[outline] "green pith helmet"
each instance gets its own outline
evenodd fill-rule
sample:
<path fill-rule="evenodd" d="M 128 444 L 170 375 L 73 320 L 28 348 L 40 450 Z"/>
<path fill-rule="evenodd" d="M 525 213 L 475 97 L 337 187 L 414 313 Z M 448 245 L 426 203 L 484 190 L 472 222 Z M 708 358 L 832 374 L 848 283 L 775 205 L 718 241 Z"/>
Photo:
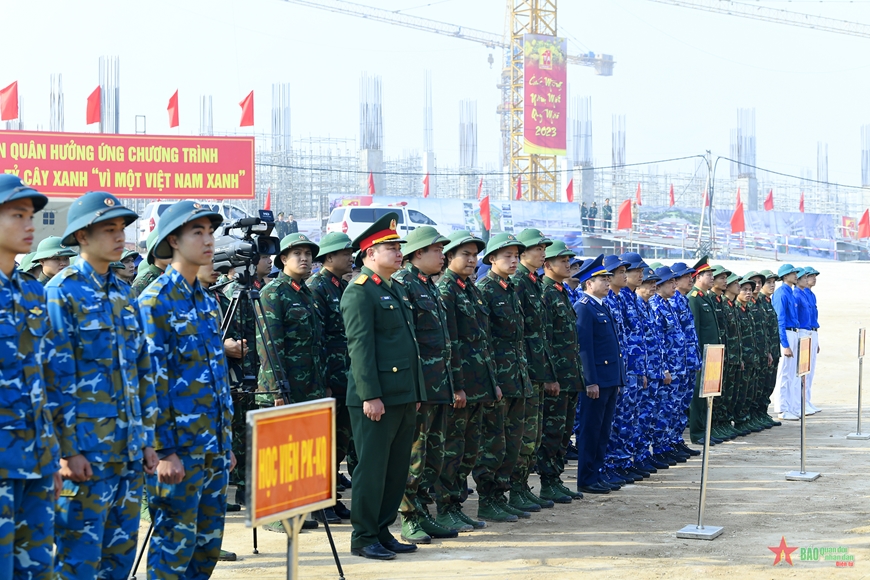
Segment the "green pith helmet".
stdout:
<path fill-rule="evenodd" d="M 402 248 L 403 254 L 403 259 L 408 260 L 412 256 L 415 251 L 425 248 L 431 245 L 438 244 L 446 245 L 451 241 L 442 235 L 434 228 L 430 226 L 423 226 L 417 228 L 407 235 L 405 239 L 406 243 Z"/>
<path fill-rule="evenodd" d="M 159 227 L 159 222 L 158 225 L 148 236 L 146 240 L 146 258 L 141 262 L 139 267 L 140 271 L 144 271 L 141 264 L 145 263 L 148 265 L 154 265 L 154 255 L 153 250 L 157 240 Z"/>
<path fill-rule="evenodd" d="M 723 266 L 719 265 L 716 265 L 711 268 L 711 270 L 714 278 L 723 274 L 730 275 L 734 273 Z"/>
<path fill-rule="evenodd" d="M 17 269 L 23 272 L 28 272 L 35 267 L 33 263 L 33 258 L 36 254 L 35 250 L 23 256 L 21 262 Z"/>
<path fill-rule="evenodd" d="M 777 282 L 780 278 L 777 274 L 768 269 L 767 269 L 760 271 L 758 274 L 764 276 L 765 280 L 766 281 L 772 278 Z"/>
<path fill-rule="evenodd" d="M 319 246 L 304 235 L 299 233 L 293 233 L 286 236 L 281 240 L 280 247 L 280 253 L 273 258 L 273 265 L 280 270 L 283 270 L 283 263 L 281 258 L 290 248 L 301 246 L 307 246 L 311 249 L 312 259 L 320 252 Z"/>
<path fill-rule="evenodd" d="M 125 269 L 125 265 L 120 261 L 116 262 L 111 262 L 110 264 L 110 268 L 115 269 Z"/>
<path fill-rule="evenodd" d="M 573 257 L 577 254 L 572 250 L 562 241 L 554 241 L 546 248 L 545 259 L 548 259 L 565 256 Z"/>
<path fill-rule="evenodd" d="M 125 250 L 121 257 L 120 261 L 122 262 L 132 257 L 134 258 L 138 256 L 139 252 L 135 250 Z"/>
<path fill-rule="evenodd" d="M 96 191 L 87 193 L 74 202 L 68 211 L 67 218 L 67 226 L 62 237 L 63 244 L 67 246 L 78 246 L 74 233 L 97 223 L 111 219 L 124 218 L 125 228 L 139 218 L 138 214 L 122 205 L 119 199 L 109 193 Z"/>
<path fill-rule="evenodd" d="M 519 241 L 523 243 L 526 248 L 540 245 L 549 246 L 554 242 L 545 236 L 540 230 L 533 228 L 527 228 L 522 231 L 516 236 Z"/>
<path fill-rule="evenodd" d="M 216 230 L 223 222 L 223 216 L 219 213 L 211 210 L 209 206 L 202 205 L 197 202 L 185 200 L 176 203 L 168 207 L 161 216 L 157 232 L 157 237 L 152 251 L 155 259 L 172 259 L 173 251 L 167 238 L 188 223 L 204 217 L 209 219 L 212 225 Z"/>
<path fill-rule="evenodd" d="M 492 254 L 504 248 L 514 246 L 518 247 L 520 253 L 527 247 L 512 234 L 506 233 L 499 233 L 489 239 L 482 261 L 484 264 L 491 265 L 491 261 L 490 258 Z"/>
<path fill-rule="evenodd" d="M 736 275 L 737 274 L 730 273 L 727 279 L 727 285 L 729 285 L 735 282 L 739 282 L 740 280 L 740 276 Z M 715 278 L 715 273 L 714 276 Z"/>
<path fill-rule="evenodd" d="M 345 233 L 339 232 L 333 232 L 326 234 L 320 241 L 319 248 L 319 252 L 314 259 L 322 262 L 325 257 L 329 254 L 347 249 L 352 249 L 352 240 Z"/>
<path fill-rule="evenodd" d="M 741 287 L 746 284 L 751 284 L 753 291 L 756 287 L 757 283 L 753 280 L 747 275 L 748 276 L 745 276 L 740 279 L 740 283 Z"/>
<path fill-rule="evenodd" d="M 478 254 L 486 248 L 486 243 L 480 238 L 474 235 L 469 230 L 461 230 L 452 233 L 448 238 L 449 242 L 444 249 L 445 254 L 467 243 L 474 243 L 477 247 L 477 252 Z"/>
<path fill-rule="evenodd" d="M 76 255 L 76 252 L 62 244 L 62 238 L 57 236 L 49 236 L 41 241 L 38 245 L 35 253 L 32 259 L 35 262 L 39 262 L 40 260 L 61 257 L 71 257 Z"/>

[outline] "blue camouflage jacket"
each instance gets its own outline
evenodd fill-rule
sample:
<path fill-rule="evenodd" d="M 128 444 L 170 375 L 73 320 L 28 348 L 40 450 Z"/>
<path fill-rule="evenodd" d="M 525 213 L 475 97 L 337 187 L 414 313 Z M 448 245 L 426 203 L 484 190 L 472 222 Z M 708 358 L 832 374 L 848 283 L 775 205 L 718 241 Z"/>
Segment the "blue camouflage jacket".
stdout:
<path fill-rule="evenodd" d="M 151 366 L 140 323 L 138 308 L 129 286 L 116 277 L 111 268 L 104 278 L 85 260 L 80 259 L 52 279 L 46 286 L 49 314 L 58 339 L 57 351 L 60 359 L 56 369 L 66 387 L 61 394 L 60 409 L 63 419 L 60 441 L 63 458 L 82 453 L 89 462 L 108 463 L 141 460 L 144 447 L 153 446 L 154 428 L 157 412 Z"/>
<path fill-rule="evenodd" d="M 636 294 L 627 287 L 622 287 L 616 298 L 621 310 L 624 328 L 623 349 L 626 372 L 639 376 L 647 376 L 647 364 L 644 331 L 637 303 L 638 298 Z"/>
<path fill-rule="evenodd" d="M 650 300 L 650 304 L 655 316 L 654 320 L 658 330 L 663 339 L 664 366 L 675 379 L 680 375 L 686 374 L 689 370 L 687 367 L 686 350 L 687 337 L 676 311 L 670 301 L 664 299 L 658 295 L 653 295 Z"/>
<path fill-rule="evenodd" d="M 50 410 L 57 407 L 60 391 L 65 389 L 64 383 L 53 371 L 59 357 L 54 348 L 54 338 L 46 309 L 44 288 L 30 275 L 14 270 L 9 278 L 0 271 L 0 448 L 2 455 L 0 466 L 0 479 L 34 479 L 46 476 L 59 469 L 59 445 Z"/>
<path fill-rule="evenodd" d="M 685 336 L 685 346 L 684 346 L 686 365 L 686 370 L 683 372 L 694 372 L 701 369 L 701 357 L 698 345 L 698 338 L 695 326 L 694 317 L 690 308 L 688 299 L 677 290 L 670 301 Z"/>
<path fill-rule="evenodd" d="M 637 296 L 637 308 L 640 318 L 644 336 L 644 344 L 646 356 L 646 376 L 651 379 L 658 380 L 664 380 L 664 370 L 671 370 L 666 367 L 664 361 L 665 354 L 664 349 L 665 339 L 660 325 L 656 323 L 656 316 L 650 303 Z"/>
<path fill-rule="evenodd" d="M 220 311 L 217 303 L 195 279 L 193 287 L 171 266 L 139 296 L 142 319 L 153 371 L 156 377 L 155 387 L 158 411 L 155 432 L 155 449 L 162 458 L 177 452 L 188 454 L 228 454 L 231 448 L 231 424 L 233 409 L 219 324 Z"/>

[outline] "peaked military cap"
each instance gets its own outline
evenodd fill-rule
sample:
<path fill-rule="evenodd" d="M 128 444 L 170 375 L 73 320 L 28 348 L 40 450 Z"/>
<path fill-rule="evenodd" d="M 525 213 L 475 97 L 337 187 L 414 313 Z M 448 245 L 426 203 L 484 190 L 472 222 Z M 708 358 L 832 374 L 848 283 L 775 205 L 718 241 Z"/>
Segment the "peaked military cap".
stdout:
<path fill-rule="evenodd" d="M 318 254 L 320 250 L 318 245 L 310 240 L 308 237 L 300 233 L 287 234 L 281 241 L 280 246 L 280 253 L 273 258 L 273 265 L 277 268 L 283 270 L 283 264 L 281 257 L 287 253 L 291 248 L 301 246 L 308 246 L 311 250 L 312 258 Z"/>
<path fill-rule="evenodd" d="M 701 259 L 697 261 L 693 268 L 695 271 L 695 276 L 696 276 L 706 270 L 708 270 L 711 268 L 708 262 L 709 257 L 705 255 Z"/>
<path fill-rule="evenodd" d="M 588 260 L 585 262 L 576 276 L 582 282 L 587 282 L 590 278 L 603 275 L 610 276 L 611 274 L 603 265 L 604 256 L 602 254 L 593 259 Z"/>
<path fill-rule="evenodd" d="M 486 243 L 480 238 L 476 236 L 467 230 L 460 230 L 452 233 L 448 236 L 449 242 L 444 248 L 445 254 L 450 251 L 468 243 L 474 243 L 477 247 L 478 253 L 482 252 L 486 247 Z"/>
<path fill-rule="evenodd" d="M 326 234 L 320 241 L 319 252 L 314 259 L 321 261 L 329 254 L 347 249 L 352 249 L 353 245 L 351 239 L 345 233 L 339 232 L 333 232 Z"/>
<path fill-rule="evenodd" d="M 48 201 L 47 196 L 43 195 L 21 180 L 18 176 L 11 174 L 0 174 L 0 204 L 6 203 L 11 201 L 25 199 L 30 199 L 33 205 L 35 211 L 40 211 L 47 205 Z"/>
<path fill-rule="evenodd" d="M 491 261 L 490 257 L 494 253 L 504 248 L 514 246 L 518 247 L 518 251 L 523 252 L 527 246 L 511 233 L 500 233 L 491 237 L 487 245 L 482 259 L 483 264 L 490 265 Z"/>
<path fill-rule="evenodd" d="M 572 250 L 562 241 L 555 241 L 546 248 L 545 259 L 548 259 L 565 256 L 573 257 L 577 254 Z"/>
<path fill-rule="evenodd" d="M 122 205 L 119 199 L 109 193 L 96 191 L 87 193 L 74 202 L 68 211 L 67 216 L 68 224 L 62 237 L 63 244 L 67 246 L 77 246 L 78 244 L 73 233 L 95 224 L 112 219 L 123 218 L 126 227 L 139 218 L 138 214 Z"/>
<path fill-rule="evenodd" d="M 61 238 L 57 236 L 49 236 L 41 241 L 38 245 L 35 253 L 32 259 L 33 263 L 45 259 L 50 259 L 60 257 L 71 257 L 76 255 L 76 252 L 62 244 Z"/>
<path fill-rule="evenodd" d="M 352 247 L 363 252 L 374 245 L 391 242 L 406 243 L 399 236 L 397 232 L 397 226 L 399 215 L 395 212 L 388 212 L 363 231 L 359 236 L 353 240 Z"/>
<path fill-rule="evenodd" d="M 174 233 L 188 223 L 203 218 L 208 218 L 216 230 L 223 222 L 223 216 L 219 213 L 211 210 L 210 207 L 193 201 L 184 200 L 169 206 L 160 217 L 155 243 L 152 252 L 156 259 L 172 259 L 173 252 L 168 240 L 168 236 Z"/>
<path fill-rule="evenodd" d="M 415 229 L 408 234 L 405 239 L 406 244 L 402 248 L 404 260 L 410 259 L 411 255 L 417 250 L 426 248 L 431 245 L 438 244 L 446 245 L 451 241 L 442 235 L 433 226 L 422 226 Z"/>

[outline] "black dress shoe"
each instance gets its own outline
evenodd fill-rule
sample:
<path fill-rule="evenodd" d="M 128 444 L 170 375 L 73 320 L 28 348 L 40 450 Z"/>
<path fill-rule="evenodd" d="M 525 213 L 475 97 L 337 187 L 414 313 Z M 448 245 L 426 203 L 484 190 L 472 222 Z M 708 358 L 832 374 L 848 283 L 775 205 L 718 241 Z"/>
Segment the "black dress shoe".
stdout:
<path fill-rule="evenodd" d="M 619 489 L 622 485 L 627 484 L 626 480 L 625 480 L 619 476 L 611 470 L 607 470 L 602 474 L 600 474 L 599 482 L 604 484 L 605 486 L 609 486 L 615 491 Z M 616 487 L 614 490 L 614 485 Z M 633 478 L 632 481 L 633 484 Z"/>
<path fill-rule="evenodd" d="M 351 548 L 351 554 L 354 555 L 366 558 L 380 560 L 390 560 L 396 558 L 396 553 L 387 549 L 380 543 L 376 543 L 362 548 Z"/>
<path fill-rule="evenodd" d="M 341 524 L 341 519 L 334 512 L 333 508 L 330 507 L 313 513 L 313 517 L 317 522 L 331 524 Z"/>
<path fill-rule="evenodd" d="M 349 520 L 351 515 L 350 510 L 341 501 L 337 501 L 333 509 L 334 513 L 343 520 Z"/>
<path fill-rule="evenodd" d="M 654 456 L 655 459 L 670 466 L 673 466 L 677 464 L 676 460 L 662 452 Z"/>
<path fill-rule="evenodd" d="M 417 546 L 413 544 L 407 544 L 401 543 L 397 540 L 394 537 L 389 540 L 381 543 L 384 548 L 397 554 L 404 553 L 409 553 L 413 552 L 417 550 Z"/>
<path fill-rule="evenodd" d="M 578 484 L 577 491 L 586 494 L 609 494 L 611 490 L 609 486 L 607 487 L 603 486 L 599 483 L 588 486 L 579 486 Z"/>
<path fill-rule="evenodd" d="M 693 456 L 690 454 L 682 450 L 676 445 L 675 448 L 669 452 L 673 456 L 678 459 L 681 457 L 687 459 Z"/>
<path fill-rule="evenodd" d="M 305 519 L 302 526 L 302 530 L 309 530 L 316 529 L 320 526 L 316 520 L 311 520 Z"/>
<path fill-rule="evenodd" d="M 669 451 L 662 455 L 666 455 L 678 463 L 685 463 L 689 457 L 687 455 L 681 454 L 674 451 Z"/>
<path fill-rule="evenodd" d="M 647 461 L 648 465 L 652 466 L 653 468 L 661 470 L 668 469 L 670 465 L 668 462 L 663 461 L 657 456 L 651 456 Z"/>
<path fill-rule="evenodd" d="M 339 483 L 346 489 L 351 489 L 352 485 L 351 481 L 348 477 L 341 473 L 340 472 L 337 479 L 337 483 Z"/>
<path fill-rule="evenodd" d="M 226 512 L 237 512 L 241 511 L 241 505 L 237 503 L 228 503 L 226 507 Z"/>
<path fill-rule="evenodd" d="M 600 479 L 597 484 L 601 487 L 608 488 L 612 491 L 616 491 L 620 490 L 622 486 L 618 484 L 611 482 L 605 479 Z"/>
<path fill-rule="evenodd" d="M 676 447 L 692 456 L 697 456 L 702 455 L 700 451 L 693 449 L 689 447 L 684 443 L 679 443 Z"/>

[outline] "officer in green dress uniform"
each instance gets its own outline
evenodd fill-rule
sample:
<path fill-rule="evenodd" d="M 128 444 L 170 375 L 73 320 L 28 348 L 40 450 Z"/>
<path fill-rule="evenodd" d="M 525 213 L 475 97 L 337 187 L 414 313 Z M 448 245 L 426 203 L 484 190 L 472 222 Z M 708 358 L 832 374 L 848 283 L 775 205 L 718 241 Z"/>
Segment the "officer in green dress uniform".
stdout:
<path fill-rule="evenodd" d="M 713 282 L 712 270 L 708 262 L 708 257 L 704 256 L 694 265 L 695 275 L 695 284 L 688 297 L 689 305 L 693 316 L 698 342 L 698 351 L 703 357 L 703 347 L 707 344 L 721 344 L 717 317 L 709 295 Z M 699 390 L 699 379 L 700 373 L 697 372 L 693 397 L 689 409 L 689 427 L 691 441 L 696 444 L 703 444 L 706 425 L 706 402 L 698 396 Z M 723 440 L 711 437 L 711 442 L 715 444 Z"/>
<path fill-rule="evenodd" d="M 413 308 L 403 286 L 391 280 L 391 276 L 402 267 L 401 241 L 396 231 L 398 215 L 389 211 L 353 241 L 354 249 L 360 249 L 363 264 L 360 275 L 348 286 L 341 299 L 341 309 L 346 331 L 350 361 L 347 400 L 359 463 L 353 475 L 351 554 L 369 558 L 387 560 L 396 558 L 396 554 L 416 551 L 416 545 L 399 543 L 387 529 L 395 520 L 403 495 L 410 463 L 417 404 L 426 400 L 423 374 L 414 326 Z"/>

